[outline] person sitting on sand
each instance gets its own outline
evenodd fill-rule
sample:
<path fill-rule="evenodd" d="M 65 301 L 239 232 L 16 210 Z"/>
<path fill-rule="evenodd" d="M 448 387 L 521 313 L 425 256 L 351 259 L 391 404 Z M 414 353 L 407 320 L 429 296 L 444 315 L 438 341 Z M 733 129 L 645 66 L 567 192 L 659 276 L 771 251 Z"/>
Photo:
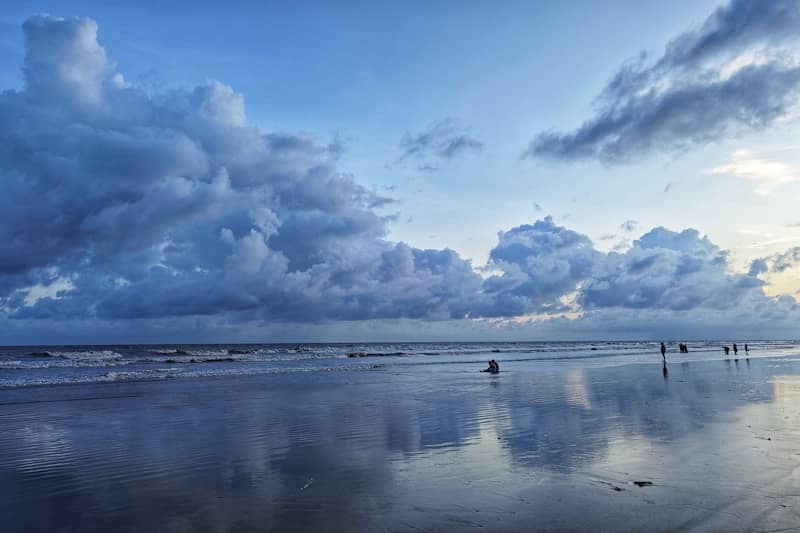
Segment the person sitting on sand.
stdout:
<path fill-rule="evenodd" d="M 492 373 L 494 374 L 499 372 L 499 366 L 495 360 L 490 360 L 488 363 L 488 368 L 481 371 L 481 372 L 485 372 Z"/>

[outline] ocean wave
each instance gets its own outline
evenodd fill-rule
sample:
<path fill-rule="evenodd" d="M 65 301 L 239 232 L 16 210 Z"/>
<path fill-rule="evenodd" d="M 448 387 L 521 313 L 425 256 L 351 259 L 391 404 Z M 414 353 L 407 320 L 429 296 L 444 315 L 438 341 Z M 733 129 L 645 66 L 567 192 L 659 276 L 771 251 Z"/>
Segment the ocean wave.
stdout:
<path fill-rule="evenodd" d="M 198 349 L 176 348 L 158 348 L 154 349 L 148 349 L 146 353 L 157 356 L 162 355 L 182 357 L 222 357 L 230 355 L 241 355 L 252 354 L 256 350 L 249 350 L 232 348 L 226 349 Z"/>
<path fill-rule="evenodd" d="M 126 365 L 132 363 L 120 354 L 111 350 L 69 351 L 34 352 L 30 359 L 0 361 L 0 368 L 11 369 L 29 369 L 99 367 Z"/>
<path fill-rule="evenodd" d="M 114 351 L 108 350 L 85 350 L 81 351 L 61 351 L 47 352 L 52 357 L 60 357 L 66 359 L 78 361 L 105 361 L 123 359 L 122 355 Z"/>
<path fill-rule="evenodd" d="M 174 357 L 148 357 L 137 359 L 136 362 L 155 363 L 180 364 L 212 363 L 219 362 L 245 362 L 245 360 L 240 357 L 229 356 L 225 355 L 188 355 L 182 358 Z"/>
<path fill-rule="evenodd" d="M 251 376 L 300 373 L 325 372 L 348 372 L 383 369 L 383 365 L 369 364 L 360 365 L 332 367 L 299 367 L 287 368 L 265 367 L 247 367 L 207 368 L 200 370 L 187 370 L 174 367 L 143 370 L 123 371 L 112 371 L 101 374 L 73 376 L 34 376 L 14 378 L 0 378 L 0 388 L 19 388 L 43 386 L 89 384 L 129 382 L 157 381 L 180 378 L 206 378 L 240 376 Z"/>

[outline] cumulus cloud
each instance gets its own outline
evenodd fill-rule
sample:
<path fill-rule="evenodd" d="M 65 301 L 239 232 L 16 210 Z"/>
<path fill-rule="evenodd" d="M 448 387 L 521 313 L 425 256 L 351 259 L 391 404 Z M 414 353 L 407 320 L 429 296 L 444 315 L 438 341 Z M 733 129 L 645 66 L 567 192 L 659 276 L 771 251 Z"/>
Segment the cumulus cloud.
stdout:
<path fill-rule="evenodd" d="M 25 90 L 4 92 L 0 97 L 0 171 L 6 191 L 0 200 L 0 291 L 13 316 L 136 318 L 213 314 L 228 312 L 303 320 L 334 318 L 464 313 L 460 308 L 447 310 L 448 275 L 469 264 L 451 254 L 435 260 L 421 251 L 408 253 L 419 262 L 403 275 L 385 276 L 386 254 L 400 246 L 384 241 L 387 218 L 375 211 L 389 200 L 367 190 L 334 166 L 340 138 L 327 146 L 307 137 L 264 132 L 247 124 L 244 96 L 216 80 L 195 88 L 152 95 L 126 82 L 97 40 L 97 25 L 88 19 L 35 16 L 25 23 Z M 432 294 L 430 302 L 393 307 L 396 292 L 417 295 Z M 70 279 L 70 291 L 59 291 L 59 299 L 39 287 L 52 287 L 52 277 Z M 19 294 L 42 294 L 36 298 L 20 299 Z"/>
<path fill-rule="evenodd" d="M 535 312 L 564 310 L 559 299 L 574 291 L 579 283 L 589 276 L 600 254 L 594 249 L 591 240 L 586 236 L 555 224 L 550 216 L 533 224 L 519 226 L 498 234 L 499 244 L 490 251 L 488 268 L 503 272 L 485 279 L 484 288 L 490 307 L 481 314 L 499 316 L 511 314 L 518 315 Z"/>
<path fill-rule="evenodd" d="M 598 265 L 592 276 L 581 287 L 579 302 L 587 308 L 640 308 L 682 311 L 698 308 L 722 309 L 736 307 L 743 301 L 763 296 L 762 282 L 752 275 L 728 273 L 727 253 L 716 246 L 706 237 L 701 237 L 696 230 L 690 229 L 678 233 L 659 227 L 643 235 L 624 253 L 611 252 Z"/>
<path fill-rule="evenodd" d="M 568 160 L 592 158 L 608 163 L 624 162 L 652 152 L 680 152 L 725 136 L 765 128 L 788 114 L 800 96 L 800 64 L 795 47 L 800 31 L 800 4 L 793 0 L 762 2 L 755 0 L 732 0 L 729 4 L 714 11 L 699 29 L 684 33 L 669 43 L 661 56 L 653 61 L 644 53 L 624 64 L 598 96 L 596 114 L 572 132 L 545 132 L 536 137 L 525 152 L 525 156 L 545 156 Z"/>
<path fill-rule="evenodd" d="M 417 160 L 419 170 L 433 170 L 438 160 L 449 160 L 470 153 L 477 153 L 483 150 L 484 143 L 471 135 L 453 119 L 448 117 L 433 123 L 420 133 L 414 134 L 406 132 L 400 141 L 399 148 L 401 153 L 395 161 L 395 165 L 408 160 Z"/>
<path fill-rule="evenodd" d="M 25 90 L 0 94 L 0 170 L 7 192 L 0 200 L 0 303 L 10 317 L 20 320 L 33 318 L 123 320 L 225 315 L 231 320 L 270 320 L 305 321 L 410 318 L 448 319 L 480 314 L 486 307 L 482 276 L 453 250 L 423 250 L 385 240 L 388 218 L 378 210 L 392 200 L 375 194 L 338 169 L 335 162 L 344 144 L 339 136 L 326 145 L 305 136 L 265 132 L 248 124 L 244 96 L 217 80 L 194 88 L 153 94 L 126 82 L 97 39 L 97 25 L 88 19 L 36 16 L 25 22 Z M 449 159 L 483 146 L 446 119 L 410 141 L 420 154 Z"/>
<path fill-rule="evenodd" d="M 599 253 L 587 236 L 557 224 L 549 217 L 500 232 L 485 267 L 478 269 L 453 250 L 422 249 L 386 239 L 390 217 L 380 210 L 390 200 L 362 186 L 337 166 L 338 148 L 303 135 L 267 132 L 248 124 L 244 95 L 216 80 L 194 88 L 154 92 L 126 82 L 97 40 L 94 21 L 37 16 L 25 22 L 25 88 L 0 93 L 0 233 L 0 321 L 5 332 L 58 324 L 79 324 L 81 331 L 93 326 L 113 338 L 112 324 L 135 324 L 155 330 L 200 331 L 206 327 L 235 332 L 239 324 L 303 324 L 308 322 L 425 319 L 439 321 L 534 314 L 584 313 L 602 321 L 599 312 L 715 309 L 744 302 L 768 317 L 792 312 L 791 302 L 767 299 L 755 274 L 729 274 L 725 253 L 692 229 L 677 234 L 659 227 L 644 235 L 626 253 Z M 454 157 L 471 143 L 434 135 L 424 149 L 438 157 Z M 69 326 L 55 328 L 69 337 Z"/>
<path fill-rule="evenodd" d="M 782 162 L 763 159 L 755 157 L 750 151 L 740 150 L 733 154 L 732 160 L 726 164 L 717 166 L 707 170 L 708 174 L 727 175 L 754 182 L 756 185 L 755 192 L 759 194 L 771 194 L 776 187 L 799 180 L 798 173 L 792 166 Z"/>

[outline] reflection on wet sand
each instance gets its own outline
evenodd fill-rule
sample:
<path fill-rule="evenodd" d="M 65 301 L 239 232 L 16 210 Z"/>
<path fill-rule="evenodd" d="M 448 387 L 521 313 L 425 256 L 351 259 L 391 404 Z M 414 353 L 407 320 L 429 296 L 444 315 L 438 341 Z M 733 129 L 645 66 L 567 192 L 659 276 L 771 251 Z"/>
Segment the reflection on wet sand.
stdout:
<path fill-rule="evenodd" d="M 28 391 L 0 391 L 0 485 L 3 495 L 0 511 L 12 530 L 118 531 L 165 530 L 351 530 L 468 529 L 479 526 L 495 530 L 529 528 L 671 529 L 678 527 L 748 529 L 787 524 L 796 519 L 790 488 L 797 465 L 792 445 L 800 428 L 798 362 L 762 359 L 749 366 L 715 362 L 670 365 L 668 380 L 656 365 L 631 365 L 603 368 L 531 365 L 490 377 L 452 367 L 430 367 L 417 372 L 273 377 L 40 389 L 33 404 Z"/>

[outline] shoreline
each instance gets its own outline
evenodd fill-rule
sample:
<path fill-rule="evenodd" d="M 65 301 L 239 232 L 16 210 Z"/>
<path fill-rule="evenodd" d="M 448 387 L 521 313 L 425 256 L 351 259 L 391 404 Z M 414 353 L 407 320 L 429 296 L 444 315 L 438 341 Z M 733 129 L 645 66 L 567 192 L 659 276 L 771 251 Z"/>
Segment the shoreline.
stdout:
<path fill-rule="evenodd" d="M 655 353 L 648 359 L 631 360 L 640 355 L 615 352 L 555 357 L 526 357 L 540 352 L 511 351 L 502 353 L 488 351 L 480 354 L 476 353 L 435 356 L 411 353 L 400 355 L 396 353 L 367 355 L 356 358 L 345 356 L 317 360 L 323 362 L 330 360 L 330 364 L 312 368 L 287 368 L 275 365 L 284 361 L 262 361 L 256 366 L 230 358 L 209 358 L 205 360 L 164 361 L 165 368 L 147 369 L 145 375 L 135 373 L 138 369 L 134 366 L 132 372 L 126 372 L 127 362 L 120 367 L 110 366 L 87 367 L 105 372 L 81 379 L 72 377 L 69 382 L 29 382 L 5 386 L 0 380 L 0 391 L 33 389 L 38 390 L 49 387 L 83 386 L 107 384 L 176 382 L 194 380 L 217 379 L 239 379 L 271 376 L 278 377 L 295 373 L 386 372 L 400 371 L 406 367 L 423 366 L 470 367 L 465 373 L 473 372 L 471 366 L 480 367 L 487 359 L 496 358 L 502 365 L 503 374 L 516 370 L 546 370 L 549 364 L 555 367 L 570 367 L 583 365 L 588 368 L 616 368 L 633 365 L 661 364 L 660 354 Z M 783 359 L 800 356 L 800 345 L 796 350 L 780 355 L 771 351 L 751 350 L 750 355 L 709 357 L 715 350 L 697 350 L 686 353 L 667 353 L 666 367 L 687 363 L 700 363 L 717 361 L 734 363 L 748 360 Z M 0 362 L 0 368 L 8 372 L 16 369 Z M 196 372 L 193 368 L 203 369 Z"/>

